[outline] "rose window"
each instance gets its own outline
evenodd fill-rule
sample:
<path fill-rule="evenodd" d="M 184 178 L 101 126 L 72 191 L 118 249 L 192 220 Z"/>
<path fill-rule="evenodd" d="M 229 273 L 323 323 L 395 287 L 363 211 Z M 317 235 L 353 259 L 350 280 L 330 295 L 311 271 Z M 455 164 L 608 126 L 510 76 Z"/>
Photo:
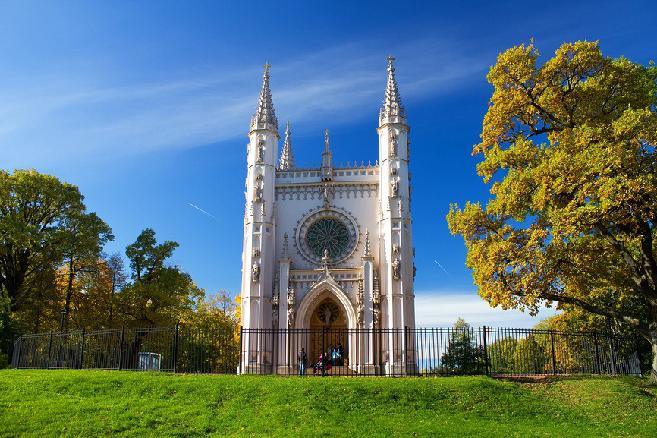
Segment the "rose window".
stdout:
<path fill-rule="evenodd" d="M 325 218 L 317 221 L 310 226 L 307 231 L 306 238 L 308 245 L 316 257 L 323 257 L 325 250 L 328 250 L 329 259 L 336 259 L 342 257 L 346 253 L 349 248 L 350 236 L 347 227 L 339 220 L 332 218 Z"/>

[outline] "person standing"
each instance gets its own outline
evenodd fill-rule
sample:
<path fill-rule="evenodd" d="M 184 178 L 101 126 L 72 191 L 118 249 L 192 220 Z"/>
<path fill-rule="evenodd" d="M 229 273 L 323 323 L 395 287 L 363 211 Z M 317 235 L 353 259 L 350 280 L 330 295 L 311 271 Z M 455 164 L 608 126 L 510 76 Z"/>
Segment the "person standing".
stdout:
<path fill-rule="evenodd" d="M 298 355 L 298 368 L 299 376 L 301 376 L 305 375 L 305 371 L 307 363 L 307 355 L 303 347 L 301 350 Z"/>

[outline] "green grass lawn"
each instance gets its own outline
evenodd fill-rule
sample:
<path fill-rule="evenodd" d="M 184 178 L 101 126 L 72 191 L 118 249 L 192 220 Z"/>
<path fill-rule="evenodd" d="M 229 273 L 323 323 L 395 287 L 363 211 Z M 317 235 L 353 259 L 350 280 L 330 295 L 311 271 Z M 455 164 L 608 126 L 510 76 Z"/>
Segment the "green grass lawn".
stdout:
<path fill-rule="evenodd" d="M 602 378 L 596 377 L 561 379 L 545 383 L 517 383 L 482 377 L 420 378 L 310 378 L 259 376 L 182 375 L 136 372 L 5 370 L 0 372 L 0 435 L 61 436 L 137 435 L 182 436 L 218 435 L 331 436 L 523 436 L 657 436 L 657 388 L 637 378 Z"/>

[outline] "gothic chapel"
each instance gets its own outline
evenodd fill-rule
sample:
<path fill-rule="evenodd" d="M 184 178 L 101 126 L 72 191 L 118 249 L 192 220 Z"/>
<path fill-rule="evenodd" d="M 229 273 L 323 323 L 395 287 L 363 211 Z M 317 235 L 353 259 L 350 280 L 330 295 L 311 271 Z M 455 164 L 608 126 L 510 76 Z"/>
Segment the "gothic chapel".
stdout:
<path fill-rule="evenodd" d="M 409 128 L 395 77 L 394 58 L 388 57 L 386 88 L 378 122 L 379 161 L 373 165 L 334 167 L 328 128 L 325 132 L 320 167 L 298 167 L 294 161 L 292 132 L 288 123 L 285 128 L 283 146 L 278 157 L 279 127 L 271 95 L 269 66 L 265 65 L 262 88 L 248 136 L 241 294 L 243 338 L 241 372 L 284 373 L 297 366 L 298 351 L 303 347 L 312 362 L 325 351 L 327 340 L 318 341 L 315 333 L 339 333 L 339 339 L 331 341 L 344 347 L 344 364 L 354 372 L 398 373 L 403 365 L 403 351 L 409 347 L 393 333 L 415 326 L 413 284 L 414 274 L 411 213 L 410 209 Z M 384 333 L 383 341 L 374 342 L 374 331 Z"/>

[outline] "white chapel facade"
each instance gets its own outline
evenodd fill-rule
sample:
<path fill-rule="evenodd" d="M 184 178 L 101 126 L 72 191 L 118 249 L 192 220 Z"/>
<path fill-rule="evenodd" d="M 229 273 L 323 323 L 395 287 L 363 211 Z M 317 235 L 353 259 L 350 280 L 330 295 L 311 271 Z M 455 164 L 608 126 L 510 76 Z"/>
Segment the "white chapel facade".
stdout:
<path fill-rule="evenodd" d="M 280 337 L 275 350 L 253 336 L 256 330 L 282 333 L 290 329 L 312 330 L 326 328 L 345 331 L 345 336 L 356 331 L 415 328 L 413 281 L 414 277 L 409 162 L 409 127 L 396 82 L 393 58 L 389 56 L 384 101 L 380 109 L 377 128 L 379 159 L 374 165 L 334 167 L 328 128 L 325 132 L 324 145 L 317 146 L 320 167 L 297 167 L 293 152 L 295 146 L 289 124 L 286 125 L 279 155 L 279 127 L 270 90 L 269 65 L 265 66 L 262 88 L 248 136 L 241 294 L 241 324 L 247 335 L 247 352 L 240 367 L 260 366 L 263 372 L 273 372 L 292 365 L 299 345 L 290 345 L 289 335 Z M 359 356 L 357 363 L 394 369 L 401 358 L 400 349 L 391 338 L 383 344 L 383 358 L 378 364 L 370 341 L 357 342 L 346 339 L 350 357 Z M 310 338 L 303 346 L 311 356 L 315 354 Z"/>

